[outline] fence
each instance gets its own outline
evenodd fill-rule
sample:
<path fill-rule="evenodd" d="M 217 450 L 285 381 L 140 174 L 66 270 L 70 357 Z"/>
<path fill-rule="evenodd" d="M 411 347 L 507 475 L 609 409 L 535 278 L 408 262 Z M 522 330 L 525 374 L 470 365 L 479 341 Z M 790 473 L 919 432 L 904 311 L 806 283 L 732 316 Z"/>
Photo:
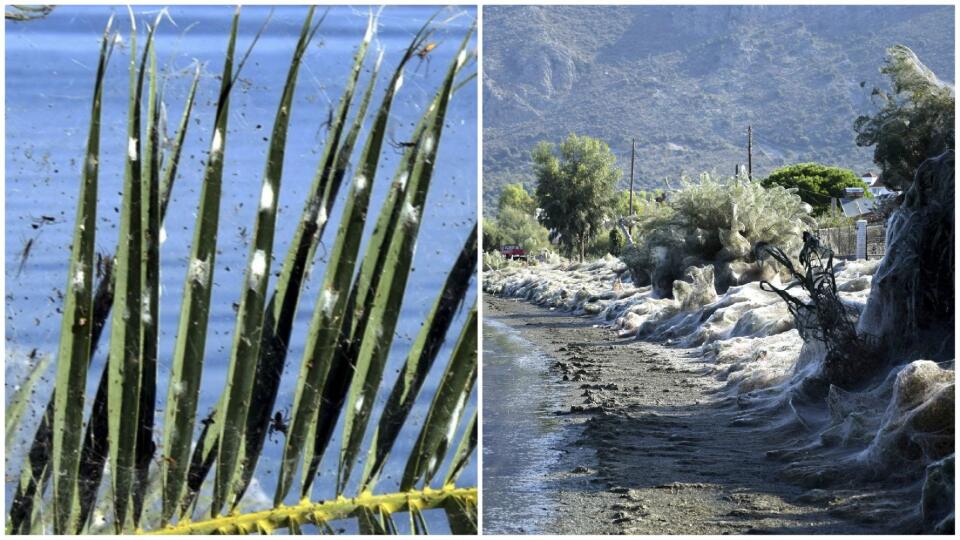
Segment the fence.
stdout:
<path fill-rule="evenodd" d="M 817 233 L 821 240 L 821 244 L 833 250 L 834 257 L 844 259 L 857 259 L 856 249 L 857 243 L 857 230 L 855 224 L 851 226 L 822 229 L 818 229 Z M 885 252 L 885 224 L 879 224 L 866 226 L 866 259 L 877 259 L 882 258 Z"/>

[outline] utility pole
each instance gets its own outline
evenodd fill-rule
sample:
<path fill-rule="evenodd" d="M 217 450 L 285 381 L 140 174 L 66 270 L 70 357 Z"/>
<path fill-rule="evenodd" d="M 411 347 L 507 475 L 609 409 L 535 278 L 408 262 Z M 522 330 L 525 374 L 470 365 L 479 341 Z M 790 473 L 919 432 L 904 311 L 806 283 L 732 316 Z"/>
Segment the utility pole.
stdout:
<path fill-rule="evenodd" d="M 632 141 L 631 157 L 630 174 L 630 192 L 629 199 L 630 215 L 634 216 L 635 214 L 633 202 L 634 171 L 635 147 L 635 137 Z"/>
<path fill-rule="evenodd" d="M 748 124 L 748 166 L 747 164 L 748 172 L 748 179 L 752 179 L 752 126 Z"/>

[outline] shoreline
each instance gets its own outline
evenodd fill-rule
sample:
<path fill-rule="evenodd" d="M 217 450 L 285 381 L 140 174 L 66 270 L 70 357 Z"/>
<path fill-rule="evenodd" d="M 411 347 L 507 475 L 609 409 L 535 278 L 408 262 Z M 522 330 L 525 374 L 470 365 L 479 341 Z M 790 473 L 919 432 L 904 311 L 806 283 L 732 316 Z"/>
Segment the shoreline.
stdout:
<path fill-rule="evenodd" d="M 521 300 L 499 298 L 484 292 L 484 317 L 510 326 L 550 359 L 549 377 L 563 399 L 563 408 L 557 411 L 566 432 L 550 477 L 551 487 L 556 489 L 554 516 L 544 528 L 545 532 L 563 534 L 610 533 L 646 534 L 815 533 L 881 533 L 890 530 L 882 523 L 853 522 L 833 513 L 825 498 L 803 497 L 805 490 L 778 478 L 785 464 L 767 458 L 768 451 L 784 447 L 785 439 L 772 437 L 769 431 L 729 425 L 739 410 L 735 402 L 719 392 L 725 385 L 691 349 L 670 348 L 654 343 L 618 337 L 616 331 L 600 324 L 598 319 L 540 307 Z M 496 388 L 485 388 L 485 401 L 497 402 Z"/>

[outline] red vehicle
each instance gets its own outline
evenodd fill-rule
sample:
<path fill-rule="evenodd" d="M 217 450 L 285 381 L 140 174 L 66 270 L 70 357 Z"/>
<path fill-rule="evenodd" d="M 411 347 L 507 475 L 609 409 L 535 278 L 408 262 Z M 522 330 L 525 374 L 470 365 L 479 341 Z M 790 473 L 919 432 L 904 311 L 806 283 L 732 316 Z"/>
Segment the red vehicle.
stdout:
<path fill-rule="evenodd" d="M 511 244 L 501 245 L 500 252 L 505 258 L 515 260 L 527 260 L 527 252 L 518 245 Z"/>

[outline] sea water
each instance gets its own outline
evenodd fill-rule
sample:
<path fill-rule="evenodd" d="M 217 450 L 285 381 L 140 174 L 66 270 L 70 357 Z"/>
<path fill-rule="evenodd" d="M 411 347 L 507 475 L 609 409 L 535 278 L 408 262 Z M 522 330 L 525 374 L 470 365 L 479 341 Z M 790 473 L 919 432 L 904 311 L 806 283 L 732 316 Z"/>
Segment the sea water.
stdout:
<path fill-rule="evenodd" d="M 556 490 L 550 487 L 548 477 L 560 457 L 559 447 L 563 437 L 563 427 L 555 413 L 562 407 L 561 398 L 548 371 L 552 361 L 516 330 L 491 316 L 484 316 L 483 328 L 483 529 L 486 534 L 546 534 L 554 517 Z"/>

